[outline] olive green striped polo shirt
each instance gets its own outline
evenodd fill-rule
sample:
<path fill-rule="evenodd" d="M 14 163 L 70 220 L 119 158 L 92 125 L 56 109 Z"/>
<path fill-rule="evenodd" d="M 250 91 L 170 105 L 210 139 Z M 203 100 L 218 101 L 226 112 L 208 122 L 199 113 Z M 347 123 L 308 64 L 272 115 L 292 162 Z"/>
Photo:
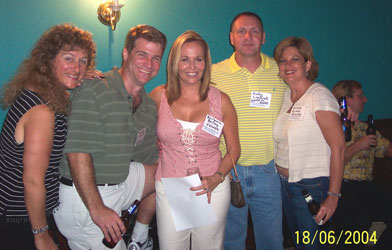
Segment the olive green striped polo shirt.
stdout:
<path fill-rule="evenodd" d="M 239 133 L 241 148 L 241 156 L 237 163 L 243 166 L 260 165 L 266 164 L 272 160 L 274 156 L 274 146 L 272 134 L 272 130 L 274 122 L 279 112 L 287 85 L 278 77 L 278 67 L 274 60 L 261 52 L 262 63 L 253 74 L 245 68 L 241 68 L 235 61 L 235 52 L 231 57 L 219 63 L 213 65 L 212 70 L 212 82 L 216 84 L 216 87 L 227 94 L 230 98 L 237 112 L 238 118 Z M 252 92 L 267 94 L 271 94 L 270 104 L 269 108 L 261 107 L 251 107 L 250 102 Z M 223 138 L 220 146 L 223 155 L 226 151 L 226 147 Z"/>
<path fill-rule="evenodd" d="M 93 161 L 97 184 L 110 183 L 119 183 L 124 181 L 127 177 L 131 160 L 149 164 L 154 163 L 158 158 L 158 151 L 156 147 L 157 136 L 156 135 L 156 123 L 157 119 L 156 106 L 152 99 L 149 98 L 144 89 L 141 94 L 142 101 L 136 112 L 132 115 L 132 97 L 127 93 L 117 67 L 105 74 L 105 80 L 87 80 L 78 88 L 72 92 L 71 99 L 71 113 L 68 119 L 68 134 L 63 156 L 60 167 L 60 175 L 72 180 L 68 164 L 65 153 L 78 152 L 87 153 L 91 154 Z"/>

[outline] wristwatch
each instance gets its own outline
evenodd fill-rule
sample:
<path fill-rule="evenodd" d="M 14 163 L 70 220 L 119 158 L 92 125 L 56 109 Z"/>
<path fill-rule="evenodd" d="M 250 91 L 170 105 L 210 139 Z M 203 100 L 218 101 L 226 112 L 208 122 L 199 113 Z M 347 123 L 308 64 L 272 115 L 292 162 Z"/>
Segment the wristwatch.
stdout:
<path fill-rule="evenodd" d="M 221 182 L 220 180 L 221 184 L 225 179 L 225 175 L 222 173 L 218 171 L 214 174 L 218 174 L 220 176 Z"/>
<path fill-rule="evenodd" d="M 38 229 L 32 229 L 32 233 L 35 234 L 43 233 L 47 231 L 48 231 L 49 227 L 48 225 L 47 225 L 43 227 Z"/>

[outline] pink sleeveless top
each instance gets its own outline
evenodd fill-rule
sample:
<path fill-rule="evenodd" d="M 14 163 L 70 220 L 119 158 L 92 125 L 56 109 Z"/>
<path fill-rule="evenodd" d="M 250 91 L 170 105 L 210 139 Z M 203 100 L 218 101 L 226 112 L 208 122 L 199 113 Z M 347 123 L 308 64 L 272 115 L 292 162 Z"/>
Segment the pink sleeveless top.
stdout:
<path fill-rule="evenodd" d="M 160 155 L 156 177 L 157 180 L 163 177 L 182 177 L 186 176 L 186 169 L 192 167 L 199 167 L 202 176 L 206 176 L 214 174 L 217 170 L 221 162 L 222 158 L 219 148 L 220 139 L 202 130 L 204 121 L 199 124 L 194 131 L 183 129 L 182 125 L 174 118 L 167 100 L 165 93 L 163 93 L 158 113 L 157 132 L 161 145 L 162 152 Z M 217 88 L 210 86 L 208 91 L 209 109 L 209 115 L 223 122 L 223 116 L 221 110 L 221 96 L 220 92 Z"/>

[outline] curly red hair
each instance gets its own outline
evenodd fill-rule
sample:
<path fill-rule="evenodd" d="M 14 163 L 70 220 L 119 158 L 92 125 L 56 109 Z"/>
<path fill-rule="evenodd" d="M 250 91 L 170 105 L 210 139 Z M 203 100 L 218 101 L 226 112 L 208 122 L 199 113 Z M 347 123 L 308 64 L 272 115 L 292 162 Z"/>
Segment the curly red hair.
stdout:
<path fill-rule="evenodd" d="M 23 88 L 31 86 L 47 104 L 53 111 L 67 115 L 69 102 L 65 92 L 66 88 L 59 84 L 54 74 L 54 61 L 58 53 L 62 50 L 81 50 L 86 52 L 88 56 L 88 69 L 93 69 L 95 66 L 96 46 L 92 39 L 92 35 L 87 31 L 78 28 L 70 24 L 61 24 L 52 27 L 45 32 L 37 42 L 30 55 L 27 59 L 22 62 L 16 74 L 7 84 L 3 92 L 2 101 L 3 108 L 7 108 L 12 105 L 15 100 L 20 94 Z"/>

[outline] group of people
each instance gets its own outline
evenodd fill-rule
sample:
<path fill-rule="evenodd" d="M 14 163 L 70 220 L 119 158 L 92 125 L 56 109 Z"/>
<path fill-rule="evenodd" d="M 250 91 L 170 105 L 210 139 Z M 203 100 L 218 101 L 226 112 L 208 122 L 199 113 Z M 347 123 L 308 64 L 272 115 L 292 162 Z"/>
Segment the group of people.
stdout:
<path fill-rule="evenodd" d="M 160 250 L 211 249 L 245 249 L 249 210 L 252 217 L 256 245 L 257 249 L 283 249 L 282 218 L 282 206 L 291 234 L 308 231 L 312 236 L 319 228 L 318 223 L 326 223 L 337 209 L 341 192 L 344 165 L 356 153 L 371 149 L 369 143 L 376 144 L 374 137 L 368 138 L 367 145 L 351 151 L 345 145 L 337 99 L 323 84 L 314 82 L 318 74 L 318 65 L 309 42 L 305 38 L 290 37 L 283 40 L 276 46 L 273 59 L 260 51 L 266 39 L 263 24 L 257 13 L 243 12 L 234 17 L 230 27 L 230 42 L 235 50 L 231 57 L 212 66 L 209 46 L 196 31 L 186 31 L 175 40 L 168 55 L 166 84 L 157 87 L 148 95 L 143 87 L 158 74 L 166 44 L 166 35 L 150 25 L 136 25 L 128 32 L 122 54 L 122 65 L 92 79 L 86 76 L 87 71 L 95 69 L 95 46 L 90 33 L 68 24 L 54 26 L 43 35 L 7 86 L 3 95 L 3 107 L 9 108 L 0 137 L 0 230 L 6 249 L 57 249 L 52 229 L 57 228 L 66 238 L 71 249 L 107 249 L 102 243 L 103 238 L 117 243 L 114 249 L 153 249 L 153 241 L 148 235 L 149 223 L 156 213 Z M 163 178 L 185 178 L 189 168 L 199 168 L 202 184 L 189 188 L 196 196 L 204 196 L 217 217 L 207 225 L 176 231 L 173 212 Z M 244 194 L 246 205 L 240 209 L 230 204 L 229 174 L 233 174 L 233 161 L 236 165 Z M 135 200 L 141 200 L 134 229 L 129 243 L 125 243 L 122 236 L 126 229 L 119 216 Z M 314 219 L 309 212 L 302 194 L 304 188 L 322 205 Z M 392 155 L 391 144 L 384 138 L 375 156 Z M 320 249 L 326 245 L 293 241 L 299 249 Z M 354 107 L 357 94 L 338 92 L 347 97 L 352 111 L 359 113 Z"/>

